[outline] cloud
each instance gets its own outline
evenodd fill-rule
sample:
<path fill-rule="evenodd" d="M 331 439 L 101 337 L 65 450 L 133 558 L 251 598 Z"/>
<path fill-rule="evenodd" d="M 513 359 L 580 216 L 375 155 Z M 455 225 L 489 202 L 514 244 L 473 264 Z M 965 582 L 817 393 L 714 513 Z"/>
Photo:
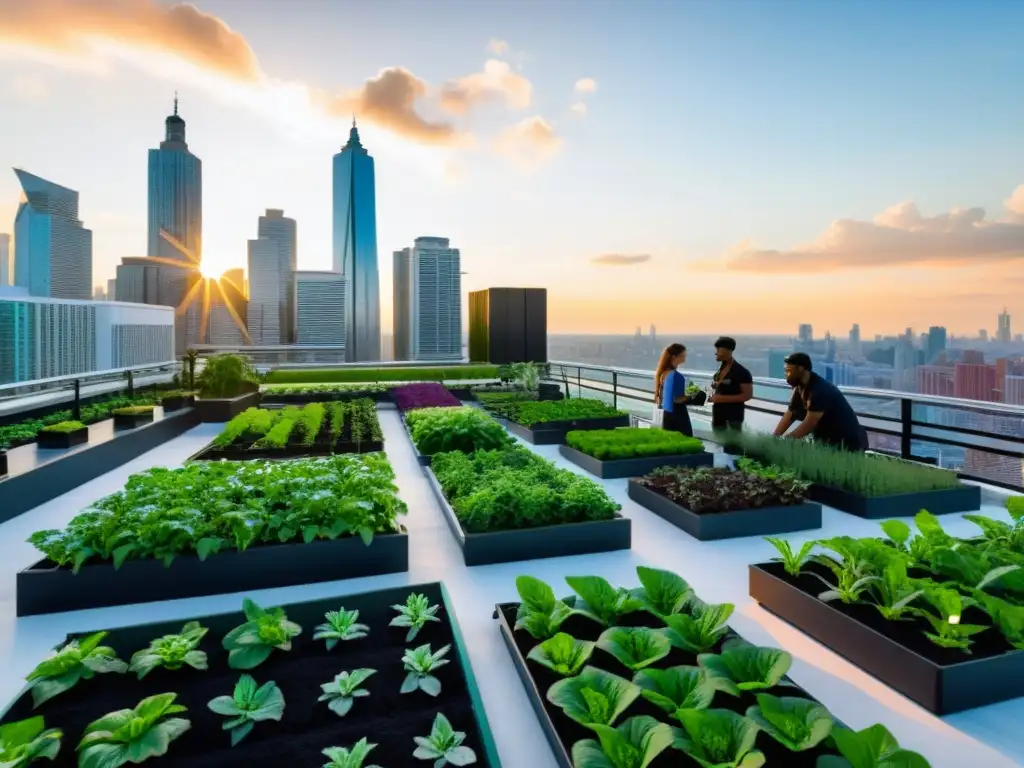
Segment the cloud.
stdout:
<path fill-rule="evenodd" d="M 488 100 L 503 99 L 508 106 L 517 109 L 524 109 L 531 104 L 533 86 L 529 80 L 519 73 L 512 71 L 507 63 L 496 60 L 488 60 L 485 64 L 482 72 L 468 75 L 448 82 L 443 85 L 440 92 L 441 106 L 451 114 L 464 115 L 473 107 Z"/>
<path fill-rule="evenodd" d="M 541 165 L 555 155 L 563 146 L 563 140 L 556 132 L 552 125 L 539 115 L 525 119 L 505 130 L 493 143 L 496 151 L 509 157 L 523 165 L 530 167 Z"/>
<path fill-rule="evenodd" d="M 577 102 L 571 105 L 570 110 L 575 113 L 582 116 L 586 116 L 588 109 L 587 104 L 583 102 Z"/>
<path fill-rule="evenodd" d="M 501 56 L 506 54 L 510 51 L 510 46 L 508 42 L 500 39 L 492 38 L 488 43 L 487 50 L 494 55 Z"/>
<path fill-rule="evenodd" d="M 14 79 L 11 84 L 15 96 L 22 101 L 37 102 L 45 100 L 49 95 L 49 87 L 46 81 L 39 76 L 24 75 Z"/>
<path fill-rule="evenodd" d="M 574 87 L 576 92 L 583 93 L 594 93 L 597 89 L 597 82 L 591 78 L 582 78 L 576 82 Z"/>
<path fill-rule="evenodd" d="M 989 220 L 983 208 L 961 208 L 931 217 L 924 217 L 913 202 L 903 202 L 880 213 L 871 222 L 846 219 L 835 220 L 817 240 L 791 250 L 760 250 L 748 242 L 740 243 L 726 258 L 726 268 L 734 270 L 761 272 L 824 272 L 852 268 L 877 267 L 927 262 L 957 265 L 997 262 L 1024 258 L 1024 219 Z M 1005 205 L 1013 212 L 1024 210 L 1024 187 L 1019 187 Z"/>
<path fill-rule="evenodd" d="M 598 265 L 619 266 L 627 266 L 636 265 L 648 262 L 653 258 L 650 254 L 627 254 L 611 253 L 597 256 L 591 259 L 591 263 Z"/>
<path fill-rule="evenodd" d="M 1016 217 L 1024 218 L 1024 183 L 1015 189 L 1010 198 L 1004 201 L 1004 205 L 1008 211 Z"/>

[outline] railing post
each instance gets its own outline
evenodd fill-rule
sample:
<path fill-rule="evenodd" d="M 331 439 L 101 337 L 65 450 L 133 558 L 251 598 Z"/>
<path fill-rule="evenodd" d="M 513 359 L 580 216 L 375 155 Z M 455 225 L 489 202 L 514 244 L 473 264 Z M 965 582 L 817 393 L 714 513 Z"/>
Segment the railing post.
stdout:
<path fill-rule="evenodd" d="M 133 373 L 130 369 L 127 373 L 128 387 L 128 394 L 129 398 L 134 398 L 134 384 Z"/>
<path fill-rule="evenodd" d="M 578 397 L 582 397 L 581 386 L 581 368 L 577 366 L 577 387 Z"/>
<path fill-rule="evenodd" d="M 612 407 L 617 409 L 617 372 L 612 371 L 612 375 L 613 395 L 613 400 Z"/>
<path fill-rule="evenodd" d="M 900 422 L 901 426 L 900 447 L 900 454 L 903 459 L 912 459 L 912 431 L 913 409 L 913 401 L 908 398 L 900 398 Z"/>
<path fill-rule="evenodd" d="M 80 421 L 81 419 L 80 390 L 80 379 L 74 379 L 74 392 L 73 415 L 73 420 Z"/>

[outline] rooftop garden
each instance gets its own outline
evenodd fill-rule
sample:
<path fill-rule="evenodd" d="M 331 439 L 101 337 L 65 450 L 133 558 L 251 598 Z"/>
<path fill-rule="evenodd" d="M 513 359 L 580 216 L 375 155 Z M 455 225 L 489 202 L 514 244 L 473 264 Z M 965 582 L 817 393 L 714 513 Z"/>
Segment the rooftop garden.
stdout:
<path fill-rule="evenodd" d="M 566 439 L 567 445 L 579 451 L 602 461 L 612 461 L 640 457 L 682 455 L 700 453 L 704 452 L 704 446 L 701 440 L 683 435 L 677 432 L 658 429 L 620 428 L 607 430 L 580 430 L 568 432 Z"/>
<path fill-rule="evenodd" d="M 360 444 L 379 444 L 383 438 L 374 402 L 366 398 L 347 402 L 311 403 L 301 407 L 292 406 L 274 410 L 258 408 L 249 408 L 228 422 L 221 433 L 213 441 L 211 459 L 219 451 L 298 451 L 302 449 L 345 452 L 356 450 Z"/>
<path fill-rule="evenodd" d="M 19 446 L 34 442 L 38 433 L 46 427 L 73 420 L 73 411 L 69 408 L 62 408 L 44 416 L 25 420 L 12 424 L 0 426 L 0 450 Z M 139 392 L 134 397 L 118 396 L 81 406 L 80 411 L 81 418 L 77 420 L 86 425 L 98 422 L 112 417 L 115 410 L 138 405 L 151 405 L 158 402 L 164 393 L 158 390 Z"/>
<path fill-rule="evenodd" d="M 699 514 L 723 513 L 731 511 L 799 505 L 805 500 L 807 484 L 789 476 L 766 477 L 743 471 L 736 471 L 725 468 L 711 468 L 685 469 L 666 467 L 654 471 L 638 480 L 641 485 L 666 497 L 686 509 Z"/>
<path fill-rule="evenodd" d="M 480 450 L 494 450 L 510 445 L 513 441 L 504 428 L 490 416 L 478 408 L 464 406 L 458 407 L 423 408 L 411 411 L 405 417 L 413 443 L 421 454 L 428 456 L 444 452 L 457 451 L 468 453 Z"/>
<path fill-rule="evenodd" d="M 527 401 L 510 403 L 502 409 L 503 414 L 516 423 L 528 427 L 545 423 L 591 419 L 600 419 L 624 416 L 629 415 L 597 399 L 578 398 L 558 401 Z"/>
<path fill-rule="evenodd" d="M 461 406 L 461 401 L 442 385 L 437 383 L 424 383 L 395 387 L 392 391 L 395 402 L 400 411 L 405 412 L 423 408 L 450 407 L 456 407 Z"/>
<path fill-rule="evenodd" d="M 342 368 L 297 370 L 281 369 L 268 372 L 265 381 L 269 384 L 302 384 L 356 382 L 452 381 L 482 380 L 497 379 L 499 367 L 491 365 L 459 365 L 455 366 L 433 368 L 423 367 L 397 368 Z"/>

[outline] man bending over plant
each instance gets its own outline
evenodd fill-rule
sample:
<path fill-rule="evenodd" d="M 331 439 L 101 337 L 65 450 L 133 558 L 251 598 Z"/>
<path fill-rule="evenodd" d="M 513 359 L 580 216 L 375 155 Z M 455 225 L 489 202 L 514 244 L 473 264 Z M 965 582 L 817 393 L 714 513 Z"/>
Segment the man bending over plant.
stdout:
<path fill-rule="evenodd" d="M 806 353 L 796 352 L 785 358 L 785 379 L 794 390 L 789 406 L 775 430 L 775 436 L 800 439 L 812 434 L 815 442 L 854 452 L 862 452 L 868 449 L 867 436 L 853 409 L 840 390 L 834 385 L 813 372 L 811 359 Z M 799 426 L 787 435 L 788 430 L 795 420 L 801 422 Z"/>

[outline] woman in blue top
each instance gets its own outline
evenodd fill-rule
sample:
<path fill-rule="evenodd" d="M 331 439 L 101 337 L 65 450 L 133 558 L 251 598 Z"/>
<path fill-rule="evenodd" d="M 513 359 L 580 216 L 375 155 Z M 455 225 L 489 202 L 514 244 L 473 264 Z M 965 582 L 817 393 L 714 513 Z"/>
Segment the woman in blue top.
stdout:
<path fill-rule="evenodd" d="M 685 377 L 676 369 L 686 361 L 686 347 L 678 343 L 673 343 L 666 347 L 662 353 L 655 374 L 655 401 L 659 403 L 664 412 L 663 429 L 675 431 L 693 437 L 693 431 L 686 404 L 690 400 L 685 391 L 687 386 Z"/>

